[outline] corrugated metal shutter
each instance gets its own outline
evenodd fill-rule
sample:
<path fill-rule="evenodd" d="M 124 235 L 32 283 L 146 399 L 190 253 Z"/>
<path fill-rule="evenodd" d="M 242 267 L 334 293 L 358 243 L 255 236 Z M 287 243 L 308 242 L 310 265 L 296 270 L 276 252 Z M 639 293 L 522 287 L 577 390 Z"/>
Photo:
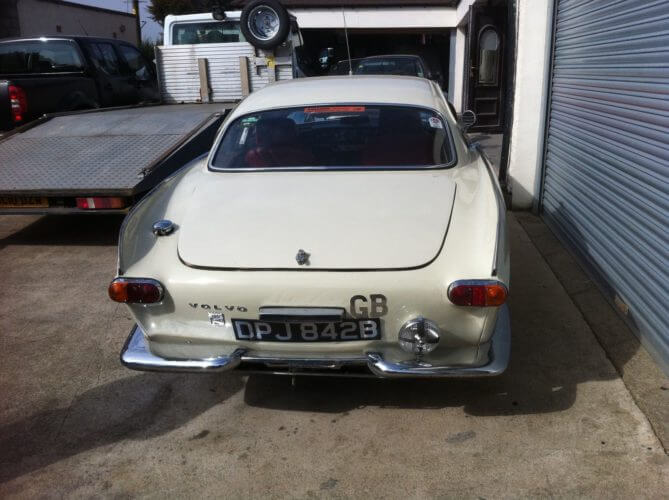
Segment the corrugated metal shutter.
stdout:
<path fill-rule="evenodd" d="M 206 58 L 208 62 L 209 82 L 212 93 L 211 97 L 214 102 L 234 101 L 242 98 L 242 88 L 238 57 L 245 56 L 252 61 L 255 57 L 255 48 L 245 41 L 239 43 L 184 45 L 166 46 L 156 47 L 157 63 L 163 100 L 168 103 L 183 102 L 189 103 L 200 102 L 200 86 L 197 59 Z M 267 66 L 255 66 L 252 62 L 249 66 L 249 75 L 251 92 L 269 84 Z M 292 79 L 292 66 L 287 64 L 276 66 L 276 80 Z"/>
<path fill-rule="evenodd" d="M 647 346 L 664 360 L 664 367 L 669 366 L 669 2 L 628 0 L 557 0 L 551 89 L 542 192 L 542 211 L 547 222 L 571 245 L 587 264 L 629 308 L 629 315 Z"/>

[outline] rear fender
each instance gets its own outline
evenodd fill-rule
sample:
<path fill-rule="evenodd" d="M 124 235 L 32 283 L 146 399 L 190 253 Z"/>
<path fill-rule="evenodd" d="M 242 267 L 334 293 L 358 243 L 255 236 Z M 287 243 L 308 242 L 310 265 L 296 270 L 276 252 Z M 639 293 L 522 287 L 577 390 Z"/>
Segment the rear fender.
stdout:
<path fill-rule="evenodd" d="M 179 184 L 181 179 L 204 162 L 206 157 L 203 155 L 184 166 L 162 181 L 137 203 L 125 218 L 120 230 L 118 248 L 117 275 L 121 276 L 134 264 L 148 254 L 157 242 L 157 238 L 152 231 L 152 224 L 159 220 L 169 218 L 168 211 L 173 192 Z M 179 221 L 173 220 L 178 228 Z"/>

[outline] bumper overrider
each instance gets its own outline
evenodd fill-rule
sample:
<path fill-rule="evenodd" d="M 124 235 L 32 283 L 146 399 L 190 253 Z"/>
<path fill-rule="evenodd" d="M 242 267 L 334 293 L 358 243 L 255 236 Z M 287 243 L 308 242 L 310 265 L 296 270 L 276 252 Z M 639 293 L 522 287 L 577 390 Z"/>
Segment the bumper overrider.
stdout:
<path fill-rule="evenodd" d="M 244 348 L 237 348 L 228 355 L 202 359 L 166 359 L 152 354 L 148 347 L 144 333 L 138 325 L 134 326 L 121 352 L 121 363 L 129 369 L 144 371 L 192 372 L 200 373 L 219 372 L 235 370 L 241 372 L 257 372 L 293 375 L 312 375 L 375 376 L 384 378 L 401 377 L 485 377 L 499 375 L 504 372 L 508 364 L 510 355 L 510 319 L 507 305 L 503 305 L 499 310 L 493 334 L 488 349 L 487 362 L 479 366 L 459 365 L 440 365 L 430 363 L 429 358 L 421 360 L 389 361 L 379 352 L 370 351 L 356 357 L 290 357 L 264 353 Z"/>

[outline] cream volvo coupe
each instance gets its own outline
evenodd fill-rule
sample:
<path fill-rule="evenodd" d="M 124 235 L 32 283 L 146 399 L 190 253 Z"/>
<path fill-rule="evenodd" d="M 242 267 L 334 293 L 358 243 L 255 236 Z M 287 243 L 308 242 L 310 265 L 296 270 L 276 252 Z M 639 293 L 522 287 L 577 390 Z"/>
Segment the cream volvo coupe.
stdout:
<path fill-rule="evenodd" d="M 387 76 L 346 76 L 302 79 L 274 84 L 251 94 L 228 115 L 208 156 L 194 161 L 163 182 L 127 216 L 120 234 L 118 275 L 108 287 L 111 299 L 128 304 L 136 323 L 122 351 L 121 362 L 131 369 L 203 372 L 233 370 L 286 374 L 373 375 L 381 377 L 457 377 L 498 375 L 505 370 L 509 360 L 510 328 L 506 302 L 509 280 L 509 262 L 503 197 L 490 164 L 477 148 L 468 144 L 438 85 L 423 78 Z"/>

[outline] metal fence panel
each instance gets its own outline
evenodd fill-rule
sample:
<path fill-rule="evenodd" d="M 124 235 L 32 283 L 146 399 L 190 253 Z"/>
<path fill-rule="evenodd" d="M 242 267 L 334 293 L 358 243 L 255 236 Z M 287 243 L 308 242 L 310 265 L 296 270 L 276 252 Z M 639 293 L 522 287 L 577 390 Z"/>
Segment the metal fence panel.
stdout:
<path fill-rule="evenodd" d="M 211 101 L 222 102 L 238 100 L 243 97 L 239 61 L 239 57 L 249 57 L 249 70 L 250 90 L 253 91 L 263 87 L 270 83 L 267 67 L 254 64 L 256 52 L 253 46 L 245 42 L 238 43 L 204 44 L 165 46 L 156 47 L 157 63 L 163 101 L 167 103 L 191 103 L 200 102 L 200 83 L 197 60 L 203 58 L 207 60 Z M 292 68 L 290 64 L 283 64 L 275 67 L 276 80 L 292 79 Z"/>

